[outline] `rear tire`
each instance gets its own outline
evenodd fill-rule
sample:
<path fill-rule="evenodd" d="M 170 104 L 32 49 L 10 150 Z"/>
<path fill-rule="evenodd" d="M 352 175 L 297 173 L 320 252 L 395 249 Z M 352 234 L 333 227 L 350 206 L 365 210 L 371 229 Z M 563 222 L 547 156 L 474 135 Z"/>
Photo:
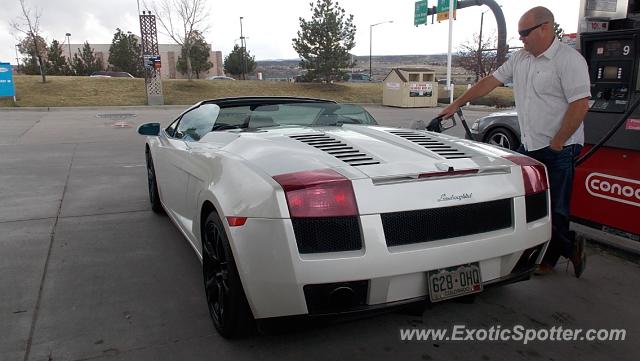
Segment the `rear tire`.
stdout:
<path fill-rule="evenodd" d="M 490 131 L 485 138 L 484 142 L 490 144 L 513 150 L 517 150 L 520 145 L 520 142 L 513 133 L 513 132 L 507 129 L 502 127 L 498 127 Z"/>
<path fill-rule="evenodd" d="M 252 313 L 248 304 L 229 243 L 222 221 L 216 212 L 211 212 L 207 217 L 202 231 L 203 275 L 205 291 L 209 312 L 215 327 L 220 334 L 226 338 L 242 337 L 255 332 L 256 328 Z"/>
<path fill-rule="evenodd" d="M 165 214 L 164 208 L 161 203 L 159 194 L 153 161 L 151 154 L 149 150 L 147 150 L 146 154 L 146 158 L 148 181 L 148 187 L 149 197 L 152 209 L 154 213 L 161 214 Z"/>

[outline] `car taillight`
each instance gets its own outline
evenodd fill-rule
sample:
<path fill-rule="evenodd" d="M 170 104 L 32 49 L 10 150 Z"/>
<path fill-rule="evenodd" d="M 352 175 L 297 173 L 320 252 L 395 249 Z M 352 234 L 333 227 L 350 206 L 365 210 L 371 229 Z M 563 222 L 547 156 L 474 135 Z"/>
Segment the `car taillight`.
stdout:
<path fill-rule="evenodd" d="M 352 216 L 358 214 L 355 198 L 351 181 L 335 171 L 327 169 L 277 175 L 273 177 L 282 187 L 285 193 L 291 217 L 321 217 Z"/>
<path fill-rule="evenodd" d="M 510 155 L 503 157 L 522 167 L 521 168 L 524 182 L 525 191 L 525 195 L 538 193 L 549 189 L 545 165 L 532 158 L 521 155 Z"/>

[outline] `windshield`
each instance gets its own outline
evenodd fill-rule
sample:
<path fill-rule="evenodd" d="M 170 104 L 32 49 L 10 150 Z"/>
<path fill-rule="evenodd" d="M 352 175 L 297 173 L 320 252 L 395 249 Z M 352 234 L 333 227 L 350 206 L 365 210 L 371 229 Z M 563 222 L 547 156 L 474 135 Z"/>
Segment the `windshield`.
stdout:
<path fill-rule="evenodd" d="M 326 103 L 297 103 L 291 104 L 266 105 L 257 107 L 249 106 L 221 108 L 212 130 L 220 130 L 238 128 L 259 128 L 291 125 L 312 126 L 339 126 L 343 124 L 354 124 L 377 125 L 375 119 L 364 109 L 357 105 Z"/>

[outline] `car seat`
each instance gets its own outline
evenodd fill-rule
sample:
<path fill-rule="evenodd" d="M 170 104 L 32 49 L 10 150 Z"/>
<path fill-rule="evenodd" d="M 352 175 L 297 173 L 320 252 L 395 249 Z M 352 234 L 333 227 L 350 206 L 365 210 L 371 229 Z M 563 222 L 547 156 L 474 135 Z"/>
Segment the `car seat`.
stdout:
<path fill-rule="evenodd" d="M 274 121 L 272 117 L 268 116 L 260 115 L 252 115 L 250 118 L 248 125 L 249 128 L 254 128 L 267 127 L 280 125 Z"/>

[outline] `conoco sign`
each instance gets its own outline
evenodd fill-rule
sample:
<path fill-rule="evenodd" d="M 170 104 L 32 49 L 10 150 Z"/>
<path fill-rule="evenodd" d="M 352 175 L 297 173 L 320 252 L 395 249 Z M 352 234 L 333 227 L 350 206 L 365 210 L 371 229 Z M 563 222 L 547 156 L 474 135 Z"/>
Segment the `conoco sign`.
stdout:
<path fill-rule="evenodd" d="M 586 177 L 585 186 L 589 194 L 595 197 L 607 199 L 613 201 L 640 207 L 640 181 L 601 173 L 591 173 Z"/>

